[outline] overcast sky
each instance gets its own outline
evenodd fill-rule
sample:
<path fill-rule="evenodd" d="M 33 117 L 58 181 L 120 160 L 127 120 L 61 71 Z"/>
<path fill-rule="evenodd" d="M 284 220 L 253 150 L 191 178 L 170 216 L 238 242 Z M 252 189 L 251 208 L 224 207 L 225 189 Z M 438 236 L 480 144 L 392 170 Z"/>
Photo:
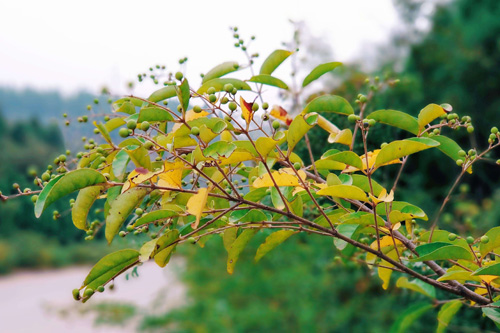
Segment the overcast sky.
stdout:
<path fill-rule="evenodd" d="M 293 27 L 288 20 L 305 21 L 312 34 L 330 44 L 335 58 L 331 61 L 348 61 L 359 57 L 370 47 L 387 41 L 391 30 L 397 25 L 398 19 L 391 0 L 302 0 L 204 1 L 200 0 L 180 1 L 154 0 L 132 1 L 128 0 L 114 1 L 22 0 L 0 1 L 0 85 L 20 88 L 29 87 L 44 90 L 59 90 L 65 93 L 71 93 L 83 88 L 95 92 L 105 84 L 115 93 L 125 93 L 125 83 L 155 64 L 165 64 L 169 70 L 176 71 L 179 66 L 177 62 L 180 57 L 188 56 L 189 60 L 185 70 L 190 77 L 206 71 L 221 62 L 228 60 L 243 61 L 242 53 L 233 47 L 233 40 L 228 26 L 238 26 L 242 37 L 257 36 L 250 50 L 264 55 L 281 46 L 281 42 L 291 40 Z"/>

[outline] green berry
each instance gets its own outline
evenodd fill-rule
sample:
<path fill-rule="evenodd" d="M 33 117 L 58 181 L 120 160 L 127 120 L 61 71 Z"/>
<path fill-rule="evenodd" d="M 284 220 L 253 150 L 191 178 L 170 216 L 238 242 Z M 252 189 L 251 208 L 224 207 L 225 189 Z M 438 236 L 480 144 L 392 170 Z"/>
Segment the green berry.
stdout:
<path fill-rule="evenodd" d="M 188 240 L 189 243 L 194 244 L 196 243 L 196 239 L 193 237 L 189 237 Z"/>
<path fill-rule="evenodd" d="M 37 199 L 38 199 L 38 195 L 34 195 L 31 197 L 31 201 L 34 203 L 36 203 Z"/>
<path fill-rule="evenodd" d="M 277 130 L 278 129 L 279 129 L 281 125 L 279 121 L 278 120 L 274 120 L 272 124 L 273 129 Z"/>
<path fill-rule="evenodd" d="M 462 166 L 464 162 L 462 159 L 458 159 L 456 162 L 456 163 L 458 166 Z"/>
<path fill-rule="evenodd" d="M 46 172 L 42 174 L 41 179 L 44 181 L 49 181 L 50 179 L 50 174 Z"/>
<path fill-rule="evenodd" d="M 265 101 L 262 105 L 262 107 L 265 111 L 266 110 L 269 108 L 269 104 L 266 102 Z"/>
<path fill-rule="evenodd" d="M 217 99 L 218 98 L 214 95 L 210 95 L 209 97 L 209 101 L 212 103 L 215 103 Z"/>
<path fill-rule="evenodd" d="M 236 110 L 237 106 L 236 103 L 232 102 L 231 101 L 228 105 L 229 109 L 232 111 Z"/>
<path fill-rule="evenodd" d="M 76 301 L 80 300 L 80 293 L 79 289 L 73 289 L 72 292 L 73 297 Z"/>
<path fill-rule="evenodd" d="M 193 108 L 193 110 L 195 113 L 199 113 L 203 110 L 202 109 L 199 105 L 195 105 Z"/>
<path fill-rule="evenodd" d="M 150 141 L 148 141 L 144 143 L 144 148 L 149 149 L 147 150 L 153 149 L 151 148 L 155 145 Z"/>
<path fill-rule="evenodd" d="M 20 188 L 19 184 L 15 183 L 11 186 L 15 189 L 19 189 Z"/>
<path fill-rule="evenodd" d="M 460 150 L 459 149 L 458 154 L 460 157 L 465 157 L 466 156 L 466 152 L 464 150 Z"/>
<path fill-rule="evenodd" d="M 180 81 L 183 79 L 183 74 L 180 72 L 176 72 L 175 74 L 175 78 Z"/>
<path fill-rule="evenodd" d="M 229 93 L 232 92 L 233 88 L 234 90 L 234 86 L 230 83 L 226 83 L 228 84 L 225 84 L 223 88 L 224 90 L 225 91 Z"/>
<path fill-rule="evenodd" d="M 491 130 L 492 135 L 493 134 L 497 134 L 499 131 L 497 127 L 492 127 Z"/>
<path fill-rule="evenodd" d="M 126 230 L 130 232 L 134 230 L 134 229 L 133 225 L 127 225 Z"/>
<path fill-rule="evenodd" d="M 467 243 L 469 244 L 473 244 L 475 240 L 472 236 L 468 236 L 466 239 Z"/>
<path fill-rule="evenodd" d="M 295 170 L 299 170 L 301 168 L 301 164 L 299 162 L 295 162 L 293 166 Z"/>
<path fill-rule="evenodd" d="M 197 127 L 192 127 L 191 130 L 191 134 L 197 136 L 200 134 L 200 129 Z"/>
<path fill-rule="evenodd" d="M 252 111 L 258 111 L 259 107 L 259 104 L 257 103 L 253 103 L 252 106 Z"/>
<path fill-rule="evenodd" d="M 476 151 L 474 149 L 470 149 L 468 153 L 469 156 L 475 156 L 476 155 Z"/>
<path fill-rule="evenodd" d="M 84 297 L 90 297 L 94 294 L 94 290 L 90 288 L 88 288 L 84 291 L 83 296 Z"/>
<path fill-rule="evenodd" d="M 369 126 L 374 126 L 376 124 L 376 120 L 374 119 L 369 119 L 368 122 Z"/>
<path fill-rule="evenodd" d="M 483 244 L 485 244 L 489 242 L 489 237 L 485 235 L 484 235 L 480 238 L 480 242 Z"/>
<path fill-rule="evenodd" d="M 135 211 L 135 214 L 139 216 L 140 216 L 144 213 L 143 209 L 139 208 L 138 207 Z"/>
<path fill-rule="evenodd" d="M 226 104 L 230 101 L 229 100 L 225 95 L 221 100 L 221 104 L 225 105 Z"/>
<path fill-rule="evenodd" d="M 474 127 L 472 126 L 468 126 L 467 129 L 468 134 L 469 133 L 473 133 L 474 131 Z"/>
<path fill-rule="evenodd" d="M 129 120 L 127 123 L 127 128 L 130 129 L 134 130 L 137 126 L 137 122 L 134 120 Z"/>
<path fill-rule="evenodd" d="M 102 286 L 102 285 L 98 287 L 97 290 L 97 291 L 101 293 L 104 292 L 105 289 L 104 286 Z"/>
<path fill-rule="evenodd" d="M 215 87 L 211 87 L 209 88 L 208 88 L 207 92 L 210 96 L 211 95 L 215 94 L 216 90 Z"/>
<path fill-rule="evenodd" d="M 352 114 L 348 116 L 348 121 L 352 123 L 355 123 L 357 119 L 357 116 L 354 114 Z"/>
<path fill-rule="evenodd" d="M 125 237 L 126 236 L 126 232 L 124 231 L 120 231 L 119 234 L 120 237 Z"/>
<path fill-rule="evenodd" d="M 148 131 L 150 127 L 150 123 L 146 121 L 144 121 L 140 124 L 142 125 L 140 126 L 142 131 Z"/>
<path fill-rule="evenodd" d="M 457 239 L 457 235 L 453 233 L 450 233 L 448 236 L 448 240 L 451 241 L 453 241 Z"/>
<path fill-rule="evenodd" d="M 120 128 L 119 133 L 120 136 L 124 138 L 128 137 L 129 136 L 129 132 L 127 128 Z"/>

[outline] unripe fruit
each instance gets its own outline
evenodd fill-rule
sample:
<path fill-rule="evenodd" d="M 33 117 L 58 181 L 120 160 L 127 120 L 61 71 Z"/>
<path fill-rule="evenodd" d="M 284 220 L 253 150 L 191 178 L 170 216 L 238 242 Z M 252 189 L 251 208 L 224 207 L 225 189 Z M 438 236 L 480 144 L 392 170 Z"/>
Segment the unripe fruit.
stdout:
<path fill-rule="evenodd" d="M 232 92 L 233 88 L 234 90 L 234 86 L 230 83 L 226 83 L 228 84 L 225 84 L 223 88 L 224 90 L 225 91 L 229 93 Z"/>
<path fill-rule="evenodd" d="M 481 243 L 484 244 L 488 243 L 489 241 L 489 237 L 485 235 L 483 235 L 480 239 Z"/>
<path fill-rule="evenodd" d="M 229 109 L 232 111 L 236 110 L 237 106 L 236 103 L 232 102 L 231 101 L 228 105 Z"/>
<path fill-rule="evenodd" d="M 476 151 L 474 149 L 470 149 L 468 153 L 469 156 L 475 156 L 476 155 Z"/>
<path fill-rule="evenodd" d="M 101 293 L 104 292 L 105 289 L 104 286 L 99 286 L 97 289 L 97 291 Z"/>
<path fill-rule="evenodd" d="M 127 225 L 126 230 L 129 231 L 129 232 L 134 230 L 134 227 L 131 225 Z"/>
<path fill-rule="evenodd" d="M 468 126 L 467 129 L 468 134 L 469 133 L 473 133 L 474 131 L 474 127 L 472 126 Z"/>
<path fill-rule="evenodd" d="M 369 126 L 374 126 L 376 124 L 376 120 L 374 119 L 369 119 L 368 122 Z"/>
<path fill-rule="evenodd" d="M 499 131 L 497 127 L 492 127 L 491 130 L 492 135 L 493 134 L 497 134 Z"/>
<path fill-rule="evenodd" d="M 84 291 L 83 296 L 86 297 L 90 297 L 94 294 L 94 290 L 90 288 L 88 288 Z"/>
<path fill-rule="evenodd" d="M 141 124 L 141 130 L 146 131 L 148 131 L 150 127 L 150 123 L 146 121 L 143 121 Z"/>
<path fill-rule="evenodd" d="M 175 74 L 175 78 L 180 81 L 183 79 L 183 74 L 180 72 L 176 72 Z"/>
<path fill-rule="evenodd" d="M 194 244 L 196 243 L 196 239 L 193 237 L 189 237 L 188 240 L 189 243 Z"/>
<path fill-rule="evenodd" d="M 215 87 L 211 87 L 209 88 L 208 88 L 207 92 L 210 96 L 211 95 L 215 94 L 216 90 Z"/>
<path fill-rule="evenodd" d="M 199 113 L 203 110 L 202 109 L 199 105 L 195 105 L 193 108 L 193 110 L 195 113 Z"/>
<path fill-rule="evenodd" d="M 129 136 L 129 132 L 127 128 L 120 128 L 119 133 L 120 136 L 124 138 L 128 137 Z"/>
<path fill-rule="evenodd" d="M 265 101 L 262 105 L 262 107 L 265 111 L 266 110 L 269 108 L 269 104 L 266 102 Z"/>
<path fill-rule="evenodd" d="M 357 119 L 357 116 L 353 114 L 352 114 L 348 116 L 348 121 L 352 123 L 355 123 Z"/>
<path fill-rule="evenodd" d="M 96 128 L 93 130 L 94 134 L 99 134 L 100 133 L 99 129 Z"/>
<path fill-rule="evenodd" d="M 209 97 L 209 101 L 212 103 L 216 102 L 217 98 L 215 95 L 210 95 Z"/>
<path fill-rule="evenodd" d="M 50 174 L 46 172 L 42 174 L 41 179 L 44 181 L 49 181 L 50 179 Z"/>
<path fill-rule="evenodd" d="M 295 170 L 299 170 L 301 168 L 301 164 L 299 162 L 295 162 L 294 165 L 293 164 Z"/>
<path fill-rule="evenodd" d="M 34 203 L 36 203 L 37 199 L 38 199 L 38 195 L 34 195 L 31 197 L 31 201 Z"/>
<path fill-rule="evenodd" d="M 257 103 L 253 103 L 252 106 L 252 111 L 258 111 L 259 107 L 259 104 Z"/>
<path fill-rule="evenodd" d="M 464 150 L 460 150 L 459 149 L 458 154 L 460 157 L 465 157 L 466 156 L 466 152 Z"/>
<path fill-rule="evenodd" d="M 126 232 L 124 231 L 120 231 L 119 234 L 120 237 L 125 237 L 126 236 Z"/>
<path fill-rule="evenodd" d="M 72 292 L 73 297 L 76 301 L 80 300 L 80 293 L 79 289 L 73 289 Z"/>
<path fill-rule="evenodd" d="M 200 131 L 198 127 L 192 127 L 191 130 L 191 134 L 197 136 L 200 134 Z"/>
<path fill-rule="evenodd" d="M 458 159 L 456 162 L 456 163 L 458 166 L 462 166 L 464 162 L 462 159 Z"/>
<path fill-rule="evenodd" d="M 11 186 L 15 189 L 19 189 L 20 188 L 19 184 L 15 183 Z"/>
<path fill-rule="evenodd" d="M 140 216 L 144 213 L 143 209 L 139 208 L 138 207 L 135 211 L 135 214 L 139 216 Z"/>
<path fill-rule="evenodd" d="M 127 123 L 127 128 L 130 129 L 134 130 L 137 126 L 137 122 L 134 120 L 129 120 Z"/>
<path fill-rule="evenodd" d="M 279 121 L 278 120 L 274 120 L 272 124 L 273 129 L 277 130 L 278 129 L 279 129 L 281 125 Z"/>
<path fill-rule="evenodd" d="M 475 240 L 472 236 L 468 236 L 466 239 L 467 243 L 469 244 L 473 244 Z"/>
<path fill-rule="evenodd" d="M 148 141 L 144 143 L 144 148 L 145 148 L 149 150 L 155 145 L 150 141 Z"/>
<path fill-rule="evenodd" d="M 451 241 L 453 241 L 457 239 L 457 235 L 453 233 L 450 233 L 448 236 L 448 240 Z"/>
<path fill-rule="evenodd" d="M 221 100 L 221 104 L 226 104 L 230 101 L 229 100 L 225 95 Z"/>

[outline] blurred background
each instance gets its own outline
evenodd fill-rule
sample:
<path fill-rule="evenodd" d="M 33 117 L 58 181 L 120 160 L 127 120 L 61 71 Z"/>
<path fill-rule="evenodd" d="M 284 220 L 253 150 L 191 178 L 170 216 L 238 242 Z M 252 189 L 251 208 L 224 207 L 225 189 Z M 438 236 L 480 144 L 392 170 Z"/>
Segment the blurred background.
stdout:
<path fill-rule="evenodd" d="M 353 103 L 358 93 L 366 93 L 365 78 L 399 79 L 397 86 L 377 92 L 369 110 L 394 109 L 416 114 L 428 103 L 449 103 L 460 116 L 471 115 L 475 129 L 473 136 L 460 131 L 453 136 L 465 150 L 473 146 L 486 147 L 490 126 L 500 125 L 500 2 L 496 0 L 454 0 L 254 1 L 245 4 L 214 1 L 167 2 L 89 1 L 79 4 L 63 1 L 20 1 L 0 2 L 0 89 L 0 190 L 5 194 L 15 193 L 12 184 L 33 188 L 33 175 L 46 169 L 55 157 L 69 149 L 73 155 L 83 147 L 82 136 L 93 138 L 92 125 L 78 122 L 79 115 L 97 116 L 109 110 L 108 100 L 129 93 L 146 96 L 157 87 L 151 79 L 138 84 L 137 75 L 165 65 L 167 71 L 182 70 L 195 85 L 199 74 L 226 60 L 246 61 L 243 52 L 233 46 L 233 26 L 245 41 L 256 35 L 248 51 L 264 57 L 276 48 L 299 47 L 296 60 L 305 73 L 321 62 L 341 61 L 346 65 L 303 93 L 306 100 L 323 93 L 339 94 Z M 146 264 L 116 281 L 116 289 L 94 298 L 84 305 L 72 302 L 70 290 L 80 285 L 92 264 L 105 254 L 130 245 L 124 241 L 108 248 L 103 239 L 85 242 L 85 234 L 72 226 L 68 201 L 55 203 L 56 214 L 47 211 L 38 221 L 32 213 L 33 205 L 28 197 L 0 203 L 0 332 L 26 332 L 35 329 L 50 332 L 132 332 L 136 330 L 186 332 L 386 332 L 408 306 L 424 300 L 419 296 L 394 287 L 383 293 L 379 279 L 353 262 L 335 262 L 336 250 L 328 240 L 312 236 L 292 238 L 255 266 L 250 258 L 265 235 L 256 236 L 231 277 L 225 271 L 225 252 L 220 241 L 210 240 L 202 250 L 196 246 L 182 251 L 177 261 L 163 270 Z M 478 236 L 500 222 L 499 172 L 495 168 L 496 154 L 477 167 L 473 175 L 466 177 L 439 223 L 449 230 Z M 439 154 L 428 152 L 413 160 L 400 184 L 400 195 L 423 208 L 432 217 L 460 169 L 451 160 L 443 162 Z M 448 328 L 454 332 L 495 331 L 492 323 L 481 319 L 480 311 L 463 307 Z M 416 332 L 433 331 L 437 325 L 435 310 L 421 317 L 411 328 Z M 315 155 L 320 157 L 325 139 L 319 131 L 310 135 Z M 402 135 L 385 127 L 374 128 L 381 135 Z M 380 183 L 390 183 L 391 173 L 382 175 Z M 334 116 L 330 119 L 342 127 L 344 119 Z M 299 148 L 304 160 L 309 160 L 305 148 Z M 285 66 L 280 74 L 287 76 L 291 69 Z M 180 65 L 178 60 L 188 56 L 188 61 Z"/>

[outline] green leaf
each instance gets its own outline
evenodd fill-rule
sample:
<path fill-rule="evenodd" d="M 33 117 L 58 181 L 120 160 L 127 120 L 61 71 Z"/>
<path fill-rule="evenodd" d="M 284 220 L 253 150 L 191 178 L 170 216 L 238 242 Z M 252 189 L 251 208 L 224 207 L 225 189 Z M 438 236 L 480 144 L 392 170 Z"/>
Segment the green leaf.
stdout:
<path fill-rule="evenodd" d="M 148 97 L 148 100 L 155 103 L 162 101 L 169 98 L 175 97 L 177 94 L 176 90 L 176 86 L 166 86 L 156 91 Z"/>
<path fill-rule="evenodd" d="M 409 281 L 407 277 L 401 277 L 396 281 L 396 286 L 399 288 L 404 288 L 412 290 L 418 292 L 431 298 L 436 298 L 436 292 L 434 287 L 420 280 L 416 279 Z"/>
<path fill-rule="evenodd" d="M 405 130 L 413 134 L 417 135 L 419 131 L 418 119 L 404 112 L 393 110 L 376 110 L 366 117 L 368 119 L 375 119 L 377 122 L 385 124 Z"/>
<path fill-rule="evenodd" d="M 258 262 L 262 257 L 282 243 L 298 231 L 290 230 L 280 230 L 271 234 L 266 238 L 264 243 L 261 244 L 257 250 L 254 261 Z"/>
<path fill-rule="evenodd" d="M 448 238 L 450 232 L 449 232 L 445 230 L 434 230 L 433 236 L 431 241 L 429 241 L 430 234 L 430 230 L 424 233 L 420 236 L 421 241 L 428 243 L 442 242 L 451 244 L 463 247 L 466 249 L 470 249 L 469 248 L 468 244 L 464 238 L 458 238 L 452 241 L 451 242 Z"/>
<path fill-rule="evenodd" d="M 258 202 L 262 199 L 267 196 L 267 188 L 265 187 L 261 187 L 263 188 L 258 188 L 251 191 L 247 193 L 244 197 L 244 199 L 250 201 L 254 202 Z"/>
<path fill-rule="evenodd" d="M 351 175 L 352 179 L 352 185 L 356 186 L 360 188 L 364 191 L 366 192 L 370 192 L 370 186 L 368 178 L 366 176 L 358 174 L 353 174 Z M 378 197 L 383 189 L 384 189 L 381 185 L 372 178 L 371 181 L 373 189 L 374 195 Z"/>
<path fill-rule="evenodd" d="M 285 50 L 275 50 L 266 58 L 261 67 L 260 70 L 259 74 L 264 74 L 268 75 L 272 74 L 277 67 L 293 53 L 289 51 Z"/>
<path fill-rule="evenodd" d="M 80 190 L 80 191 L 72 208 L 72 219 L 75 226 L 79 229 L 83 230 L 87 230 L 87 217 L 90 209 L 95 201 L 99 196 L 104 188 L 104 186 L 91 186 Z"/>
<path fill-rule="evenodd" d="M 169 261 L 172 253 L 176 246 L 176 244 L 172 245 L 179 237 L 179 231 L 175 229 L 174 230 L 170 230 L 166 232 L 163 236 L 159 238 L 156 244 L 156 249 L 152 256 L 154 256 L 155 263 L 161 267 L 165 267 Z"/>
<path fill-rule="evenodd" d="M 483 275 L 487 275 L 500 276 L 500 263 L 496 263 L 498 264 L 487 265 L 489 266 L 484 266 L 481 268 L 480 268 L 473 273 L 471 274 L 474 276 Z"/>
<path fill-rule="evenodd" d="M 99 131 L 101 135 L 105 140 L 105 141 L 111 145 L 112 145 L 112 142 L 108 131 L 106 126 L 99 122 L 100 123 L 98 123 L 94 121 L 93 123 L 94 125 Z"/>
<path fill-rule="evenodd" d="M 120 150 L 115 156 L 113 161 L 112 164 L 112 168 L 113 174 L 117 179 L 121 180 L 124 178 L 127 166 L 130 160 L 130 158 L 127 152 L 123 150 Z"/>
<path fill-rule="evenodd" d="M 434 243 L 430 243 L 418 246 L 416 249 L 417 253 L 419 253 L 420 257 L 409 260 L 412 262 L 416 262 L 434 260 L 443 260 L 454 259 L 452 260 L 462 259 L 471 261 L 475 259 L 474 258 L 471 252 L 461 246 L 451 245 L 449 243 L 439 242 Z"/>
<path fill-rule="evenodd" d="M 177 95 L 179 99 L 180 105 L 181 105 L 183 110 L 186 111 L 188 110 L 190 98 L 191 97 L 189 85 L 187 79 L 184 79 L 179 87 L 178 92 L 177 90 Z"/>
<path fill-rule="evenodd" d="M 145 121 L 152 122 L 173 121 L 174 119 L 171 114 L 167 111 L 159 107 L 155 106 L 151 106 L 149 107 L 145 107 L 141 108 L 138 119 L 138 122 L 143 122 Z"/>
<path fill-rule="evenodd" d="M 363 169 L 363 164 L 361 158 L 355 153 L 351 151 L 345 151 L 343 152 L 337 153 L 333 155 L 328 156 L 327 159 L 339 162 L 355 167 L 359 169 Z"/>
<path fill-rule="evenodd" d="M 436 104 L 430 104 L 421 110 L 418 116 L 418 118 L 419 134 L 424 128 L 424 127 L 435 119 L 446 113 L 442 107 Z"/>
<path fill-rule="evenodd" d="M 320 190 L 316 194 L 320 195 L 324 195 L 346 199 L 360 200 L 361 201 L 367 202 L 368 198 L 365 192 L 359 188 L 355 186 L 351 185 L 333 185 Z"/>
<path fill-rule="evenodd" d="M 230 275 L 234 272 L 234 267 L 238 259 L 240 254 L 244 248 L 250 240 L 258 231 L 258 229 L 245 229 L 235 240 L 230 247 L 228 251 L 227 270 Z"/>
<path fill-rule="evenodd" d="M 135 113 L 135 107 L 133 103 L 129 102 L 124 102 L 116 109 L 112 112 L 117 112 L 129 114 L 131 115 Z"/>
<path fill-rule="evenodd" d="M 443 275 L 436 280 L 440 282 L 443 281 L 456 280 L 462 283 L 466 281 L 471 281 L 482 282 L 481 278 L 473 276 L 472 277 L 472 272 L 461 269 L 462 270 L 454 270 L 448 269 L 448 271 Z M 458 266 L 453 266 L 456 267 Z"/>
<path fill-rule="evenodd" d="M 234 152 L 237 147 L 236 145 L 230 142 L 222 141 L 218 141 L 211 144 L 206 148 L 203 151 L 203 155 L 206 157 L 212 158 L 216 159 L 221 156 L 228 157 Z"/>
<path fill-rule="evenodd" d="M 138 259 L 140 254 L 138 251 L 131 249 L 124 249 L 107 255 L 97 262 L 85 279 L 80 289 L 86 287 L 95 290 L 100 286 L 104 285 L 108 282 L 127 269 L 138 263 Z"/>
<path fill-rule="evenodd" d="M 285 140 L 284 136 L 282 140 L 275 140 L 274 138 L 270 137 L 259 137 L 256 141 L 255 143 L 257 151 L 264 157 L 267 157 L 272 150 L 275 149 L 276 145 L 278 145 Z"/>
<path fill-rule="evenodd" d="M 428 138 L 412 138 L 404 140 L 397 140 L 390 143 L 383 147 L 380 151 L 376 159 L 375 163 L 375 167 L 381 166 L 389 162 L 414 153 L 427 149 L 438 146 L 439 142 L 433 140 Z"/>
<path fill-rule="evenodd" d="M 132 161 L 135 165 L 137 167 L 142 167 L 151 170 L 151 161 L 149 156 L 149 152 L 145 147 L 141 146 L 135 147 L 137 146 L 130 146 L 126 148 L 124 148 L 124 150 L 129 156 Z"/>
<path fill-rule="evenodd" d="M 482 307 L 482 311 L 484 315 L 485 315 L 489 318 L 499 327 L 500 321 L 500 307 L 500 301 L 499 301 L 492 303 L 488 305 L 493 306 L 495 307 Z"/>
<path fill-rule="evenodd" d="M 415 321 L 428 311 L 432 309 L 433 305 L 426 302 L 417 303 L 412 305 L 403 311 L 398 317 L 392 326 L 391 325 L 390 333 L 403 333 L 410 332 L 409 328 Z"/>
<path fill-rule="evenodd" d="M 108 242 L 111 243 L 113 239 L 118 233 L 124 222 L 132 212 L 141 202 L 148 192 L 148 189 L 139 187 L 135 187 L 126 191 L 117 197 L 111 204 L 108 215 L 106 218 L 106 225 L 105 236 Z"/>
<path fill-rule="evenodd" d="M 500 227 L 494 227 L 487 232 L 486 231 L 485 236 L 489 237 L 489 242 L 485 244 L 481 243 L 479 245 L 479 249 L 482 257 L 484 257 L 490 252 L 500 247 Z"/>
<path fill-rule="evenodd" d="M 253 209 L 249 210 L 238 210 L 233 212 L 229 218 L 230 223 L 243 222 L 241 223 L 248 222 L 260 222 L 264 221 L 269 220 L 268 216 L 263 212 L 259 210 Z"/>
<path fill-rule="evenodd" d="M 314 113 L 308 114 L 303 114 L 296 116 L 290 125 L 289 130 L 287 134 L 288 148 L 288 156 L 292 152 L 296 145 L 304 136 L 307 132 L 317 124 L 318 118 L 318 114 Z"/>
<path fill-rule="evenodd" d="M 328 72 L 333 70 L 343 64 L 340 62 L 329 62 L 331 63 L 327 63 L 319 65 L 312 70 L 306 77 L 303 81 L 302 86 L 303 87 L 307 86 L 309 84 Z"/>
<path fill-rule="evenodd" d="M 105 126 L 108 132 L 111 132 L 116 129 L 126 124 L 126 122 L 120 117 L 115 117 L 117 118 L 113 118 L 106 122 L 104 126 Z"/>
<path fill-rule="evenodd" d="M 219 78 L 225 75 L 238 70 L 240 65 L 236 62 L 232 61 L 228 61 L 218 65 L 213 68 L 207 72 L 204 76 L 202 80 L 202 84 L 216 78 Z"/>
<path fill-rule="evenodd" d="M 352 239 L 354 234 L 357 232 L 361 225 L 357 224 L 342 224 L 338 226 L 337 225 L 337 230 L 340 234 L 349 238 Z M 334 238 L 334 244 L 338 250 L 342 251 L 343 250 L 350 244 L 345 241 L 337 238 Z"/>
<path fill-rule="evenodd" d="M 323 95 L 314 99 L 306 105 L 302 113 L 319 112 L 332 112 L 344 115 L 354 114 L 354 110 L 347 100 L 342 97 L 334 95 Z"/>
<path fill-rule="evenodd" d="M 39 218 L 44 210 L 54 202 L 63 197 L 73 192 L 93 185 L 106 183 L 106 178 L 98 171 L 91 169 L 78 169 L 59 176 L 58 176 L 51 180 L 43 189 L 40 193 L 34 209 L 36 218 Z"/>
<path fill-rule="evenodd" d="M 437 317 L 438 321 L 438 326 L 436 332 L 437 333 L 441 333 L 445 332 L 447 327 L 452 319 L 462 306 L 462 302 L 458 300 L 454 300 L 447 303 L 442 306 L 439 312 Z"/>
<path fill-rule="evenodd" d="M 228 84 L 232 84 L 237 90 L 252 90 L 250 86 L 246 83 L 242 81 L 237 79 L 225 78 L 217 78 L 206 82 L 202 84 L 202 86 L 198 89 L 197 93 L 199 94 L 203 94 L 207 92 L 207 91 L 210 87 L 214 87 L 216 91 L 223 91 L 224 89 L 224 85 Z"/>
<path fill-rule="evenodd" d="M 289 89 L 286 83 L 279 79 L 270 75 L 262 74 L 258 75 L 256 75 L 249 79 L 248 81 L 250 82 L 259 83 L 267 85 L 276 87 L 287 90 Z"/>
<path fill-rule="evenodd" d="M 238 228 L 230 228 L 225 230 L 222 236 L 223 240 L 224 247 L 228 253 L 237 236 Z"/>
<path fill-rule="evenodd" d="M 178 212 L 171 210 L 164 209 L 160 210 L 156 210 L 149 213 L 145 214 L 135 221 L 133 225 L 135 227 L 142 225 L 169 218 L 177 216 L 179 216 L 179 212 Z"/>

